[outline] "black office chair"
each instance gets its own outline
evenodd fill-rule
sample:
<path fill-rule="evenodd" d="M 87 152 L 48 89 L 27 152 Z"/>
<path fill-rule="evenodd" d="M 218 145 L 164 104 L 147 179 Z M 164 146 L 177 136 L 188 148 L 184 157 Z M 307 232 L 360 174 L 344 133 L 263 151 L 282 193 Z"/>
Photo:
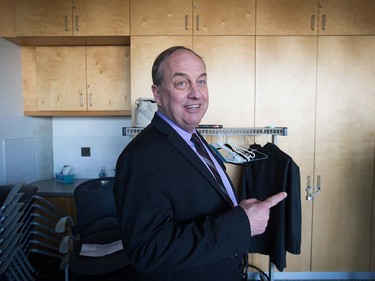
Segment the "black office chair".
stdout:
<path fill-rule="evenodd" d="M 55 229 L 58 232 L 65 232 L 67 235 L 63 240 L 60 246 L 60 252 L 66 254 L 61 265 L 61 269 L 65 270 L 65 280 L 117 280 L 115 279 L 126 281 L 132 279 L 132 269 L 126 252 L 123 248 L 113 195 L 113 177 L 108 177 L 89 180 L 77 186 L 74 192 L 74 197 L 77 213 L 77 223 L 73 222 L 72 218 L 68 217 L 61 218 Z M 99 249 L 99 253 L 91 250 L 94 248 Z"/>

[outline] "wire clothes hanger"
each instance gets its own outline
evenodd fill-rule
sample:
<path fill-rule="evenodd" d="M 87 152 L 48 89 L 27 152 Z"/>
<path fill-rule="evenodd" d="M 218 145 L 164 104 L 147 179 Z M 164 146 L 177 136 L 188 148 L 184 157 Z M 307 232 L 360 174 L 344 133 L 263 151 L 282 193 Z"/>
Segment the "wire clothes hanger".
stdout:
<path fill-rule="evenodd" d="M 230 135 L 222 134 L 218 134 L 218 138 L 216 142 L 211 145 L 218 154 L 225 162 L 234 164 L 245 165 L 252 161 L 267 159 L 268 155 L 262 152 L 252 148 L 244 142 L 244 145 L 239 145 L 234 141 L 230 139 Z"/>

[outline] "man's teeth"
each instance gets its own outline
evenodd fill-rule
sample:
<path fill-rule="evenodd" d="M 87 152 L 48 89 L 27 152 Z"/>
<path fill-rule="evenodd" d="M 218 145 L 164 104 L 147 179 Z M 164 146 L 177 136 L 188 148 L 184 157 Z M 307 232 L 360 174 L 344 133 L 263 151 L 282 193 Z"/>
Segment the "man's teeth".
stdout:
<path fill-rule="evenodd" d="M 193 105 L 189 106 L 186 106 L 187 109 L 195 109 L 199 108 L 199 105 Z"/>

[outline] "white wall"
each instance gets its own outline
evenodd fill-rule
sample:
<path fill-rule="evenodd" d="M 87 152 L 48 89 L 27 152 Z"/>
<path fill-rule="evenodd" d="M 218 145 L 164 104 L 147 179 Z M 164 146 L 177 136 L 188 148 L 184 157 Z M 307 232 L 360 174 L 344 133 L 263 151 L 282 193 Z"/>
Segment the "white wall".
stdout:
<path fill-rule="evenodd" d="M 100 170 L 104 168 L 107 176 L 114 176 L 114 170 L 117 159 L 119 155 L 131 139 L 127 136 L 122 136 L 122 127 L 127 127 L 131 126 L 131 119 L 122 117 L 53 117 L 53 144 L 54 166 L 54 172 L 59 173 L 64 165 L 70 165 L 73 173 L 76 178 L 93 178 L 98 177 Z M 91 147 L 91 157 L 81 157 L 81 147 Z"/>
<path fill-rule="evenodd" d="M 28 183 L 35 180 L 44 173 L 48 173 L 48 169 L 39 170 L 43 165 L 37 165 L 38 161 L 42 161 L 43 153 L 40 153 L 40 143 L 48 143 L 48 137 L 51 137 L 51 123 L 50 118 L 40 118 L 36 119 L 23 116 L 23 109 L 21 65 L 21 48 L 5 40 L 0 38 L 0 184 L 8 184 L 22 182 Z M 52 154 L 47 155 L 47 162 L 51 163 L 52 158 Z M 53 171 L 49 169 L 50 175 Z"/>

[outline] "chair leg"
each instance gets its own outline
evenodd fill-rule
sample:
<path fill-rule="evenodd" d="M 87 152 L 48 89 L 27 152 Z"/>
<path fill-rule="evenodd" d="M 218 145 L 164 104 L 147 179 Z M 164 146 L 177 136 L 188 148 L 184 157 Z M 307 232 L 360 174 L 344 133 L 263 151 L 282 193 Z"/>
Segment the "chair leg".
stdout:
<path fill-rule="evenodd" d="M 64 269 L 64 271 L 65 281 L 69 281 L 69 264 L 67 263 Z"/>

